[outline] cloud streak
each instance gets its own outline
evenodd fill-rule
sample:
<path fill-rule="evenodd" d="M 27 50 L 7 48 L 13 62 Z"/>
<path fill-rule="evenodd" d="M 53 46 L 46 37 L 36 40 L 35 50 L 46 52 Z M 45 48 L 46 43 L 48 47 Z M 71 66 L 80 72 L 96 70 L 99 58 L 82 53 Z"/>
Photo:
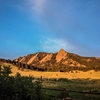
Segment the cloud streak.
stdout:
<path fill-rule="evenodd" d="M 32 11 L 36 11 L 34 12 L 39 15 L 43 13 L 44 9 L 45 6 L 48 0 L 30 0 L 28 1 L 31 6 L 32 7 L 30 7 Z"/>
<path fill-rule="evenodd" d="M 49 52 L 47 51 L 52 52 L 56 52 L 60 50 L 62 48 L 69 52 L 72 52 L 73 49 L 75 49 L 74 46 L 73 46 L 65 40 L 56 38 L 45 37 L 41 39 L 44 39 L 40 41 L 41 45 L 41 47 L 42 51 Z"/>
<path fill-rule="evenodd" d="M 99 2 L 94 0 L 90 1 L 84 0 L 80 2 L 80 0 L 75 1 L 75 0 L 38 0 L 27 0 L 29 7 L 28 7 L 31 12 L 32 16 L 36 16 L 35 17 L 38 23 L 42 26 L 44 30 L 48 30 L 48 36 L 50 39 L 49 35 L 55 35 L 58 43 L 59 43 L 59 38 L 64 40 L 65 43 L 66 41 L 67 48 L 72 48 L 73 51 L 77 50 L 76 49 L 72 46 L 76 46 L 76 47 L 78 51 L 77 52 L 83 55 L 86 54 L 87 51 L 91 54 L 93 55 L 93 52 L 95 52 L 97 47 L 100 51 L 99 41 L 100 43 L 99 34 L 98 36 L 100 29 L 98 26 L 100 25 L 99 22 L 99 17 L 97 16 L 100 16 L 98 12 L 99 12 L 100 8 L 99 6 Z M 57 44 L 55 41 L 47 40 L 45 40 L 52 43 Z M 90 50 L 92 47 L 93 51 L 89 52 L 89 48 Z M 54 46 L 53 45 L 49 46 L 54 48 Z M 59 45 L 59 47 L 62 48 L 62 45 Z M 67 45 L 68 42 L 71 45 Z M 60 40 L 61 44 L 64 44 L 61 42 Z M 41 34 L 44 35 L 44 34 L 45 33 Z"/>

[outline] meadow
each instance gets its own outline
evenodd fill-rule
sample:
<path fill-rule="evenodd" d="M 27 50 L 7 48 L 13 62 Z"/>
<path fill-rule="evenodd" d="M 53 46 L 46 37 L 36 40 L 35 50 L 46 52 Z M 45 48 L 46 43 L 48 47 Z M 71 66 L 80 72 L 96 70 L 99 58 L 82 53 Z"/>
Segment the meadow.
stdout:
<path fill-rule="evenodd" d="M 45 79 L 42 83 L 42 84 L 44 88 L 57 89 L 63 89 L 72 90 L 86 92 L 93 92 L 91 93 L 96 92 L 100 92 L 100 80 L 96 80 L 82 79 L 62 79 L 62 78 L 57 80 L 55 79 L 51 79 L 47 80 Z M 68 92 L 68 96 L 72 98 L 75 98 L 77 100 L 100 100 L 100 95 L 87 94 L 81 93 L 72 92 Z M 62 92 L 61 92 L 53 90 L 46 90 L 46 93 L 49 95 L 53 95 L 62 96 L 60 95 L 64 93 Z"/>
<path fill-rule="evenodd" d="M 36 71 L 28 69 L 24 69 L 22 72 L 22 70 L 18 70 L 18 67 L 15 66 L 10 64 L 5 64 L 7 65 L 11 65 L 11 70 L 13 72 L 9 75 L 13 76 L 18 72 L 23 76 L 32 76 L 38 78 L 42 76 L 44 78 L 48 78 L 49 79 L 54 78 L 59 79 L 60 78 L 75 79 L 100 79 L 100 71 L 93 71 L 95 70 L 85 71 L 86 72 L 82 71 L 76 71 L 78 70 L 67 72 L 49 72 L 45 71 L 47 72 L 41 71 Z"/>
<path fill-rule="evenodd" d="M 64 89 L 68 90 L 72 90 L 86 92 L 92 92 L 90 93 L 97 92 L 95 93 L 99 92 L 100 94 L 100 73 L 98 70 L 97 72 L 92 70 L 91 71 L 83 72 L 79 71 L 67 72 L 47 72 L 33 71 L 28 69 L 24 69 L 22 72 L 22 70 L 18 70 L 18 68 L 17 67 L 10 64 L 4 64 L 7 66 L 11 65 L 11 71 L 12 73 L 10 75 L 11 77 L 16 76 L 16 73 L 21 73 L 19 74 L 23 77 L 31 77 L 29 76 L 33 77 L 33 83 L 39 81 L 40 81 L 42 88 L 45 88 L 45 89 L 42 89 L 43 93 L 47 96 L 49 95 L 58 97 L 63 95 L 64 94 L 63 91 L 50 90 L 46 89 L 46 88 L 52 89 L 56 89 L 60 90 L 58 89 L 64 90 Z M 68 97 L 75 98 L 77 100 L 100 100 L 100 96 L 98 95 L 91 94 L 87 94 L 72 92 L 68 92 L 67 95 Z M 48 100 L 50 99 L 50 100 L 54 99 L 55 100 L 55 99 L 50 97 L 49 99 L 48 97 Z"/>

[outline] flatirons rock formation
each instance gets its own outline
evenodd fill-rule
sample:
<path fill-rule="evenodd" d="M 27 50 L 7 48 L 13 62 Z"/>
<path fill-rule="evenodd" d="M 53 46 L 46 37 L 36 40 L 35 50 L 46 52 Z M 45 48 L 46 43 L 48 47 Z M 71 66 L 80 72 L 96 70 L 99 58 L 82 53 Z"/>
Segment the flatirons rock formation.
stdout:
<path fill-rule="evenodd" d="M 56 70 L 63 70 L 63 71 L 67 69 L 68 68 L 87 68 L 91 69 L 94 68 L 98 69 L 99 68 L 100 70 L 100 58 L 94 57 L 84 57 L 71 53 L 66 52 L 64 49 L 60 49 L 59 52 L 55 53 L 53 53 L 39 52 L 34 54 L 30 54 L 26 56 L 17 58 L 16 60 L 15 58 L 15 61 L 26 64 L 33 66 L 36 66 L 38 68 L 50 69 L 53 70 L 51 69 Z"/>
<path fill-rule="evenodd" d="M 67 52 L 63 49 L 59 49 L 61 50 L 57 53 L 56 57 L 56 61 L 59 62 L 63 59 L 63 60 L 67 58 Z"/>

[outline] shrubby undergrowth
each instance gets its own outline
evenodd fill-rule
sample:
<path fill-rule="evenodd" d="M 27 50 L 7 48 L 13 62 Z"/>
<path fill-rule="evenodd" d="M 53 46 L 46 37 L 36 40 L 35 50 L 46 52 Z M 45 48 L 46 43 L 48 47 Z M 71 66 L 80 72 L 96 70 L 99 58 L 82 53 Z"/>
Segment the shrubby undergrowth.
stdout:
<path fill-rule="evenodd" d="M 39 81 L 35 82 L 33 82 L 33 79 L 35 78 L 31 77 L 23 77 L 18 73 L 17 72 L 16 76 L 9 76 L 10 72 L 11 74 L 10 65 L 9 67 L 4 65 L 2 66 L 0 66 L 0 100 L 47 100 L 46 97 L 41 89 L 42 86 L 40 82 Z"/>

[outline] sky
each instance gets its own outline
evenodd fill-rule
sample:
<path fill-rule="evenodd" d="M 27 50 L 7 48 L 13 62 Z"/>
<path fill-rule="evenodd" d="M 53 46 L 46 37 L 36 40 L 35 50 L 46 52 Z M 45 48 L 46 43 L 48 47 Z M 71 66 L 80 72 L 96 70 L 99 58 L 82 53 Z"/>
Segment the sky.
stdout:
<path fill-rule="evenodd" d="M 14 59 L 20 56 L 23 56 L 37 52 L 58 52 L 61 48 L 65 49 L 65 51 L 77 54 L 83 56 L 96 57 L 100 57 L 100 0 L 0 0 L 0 58 L 13 59 Z"/>

